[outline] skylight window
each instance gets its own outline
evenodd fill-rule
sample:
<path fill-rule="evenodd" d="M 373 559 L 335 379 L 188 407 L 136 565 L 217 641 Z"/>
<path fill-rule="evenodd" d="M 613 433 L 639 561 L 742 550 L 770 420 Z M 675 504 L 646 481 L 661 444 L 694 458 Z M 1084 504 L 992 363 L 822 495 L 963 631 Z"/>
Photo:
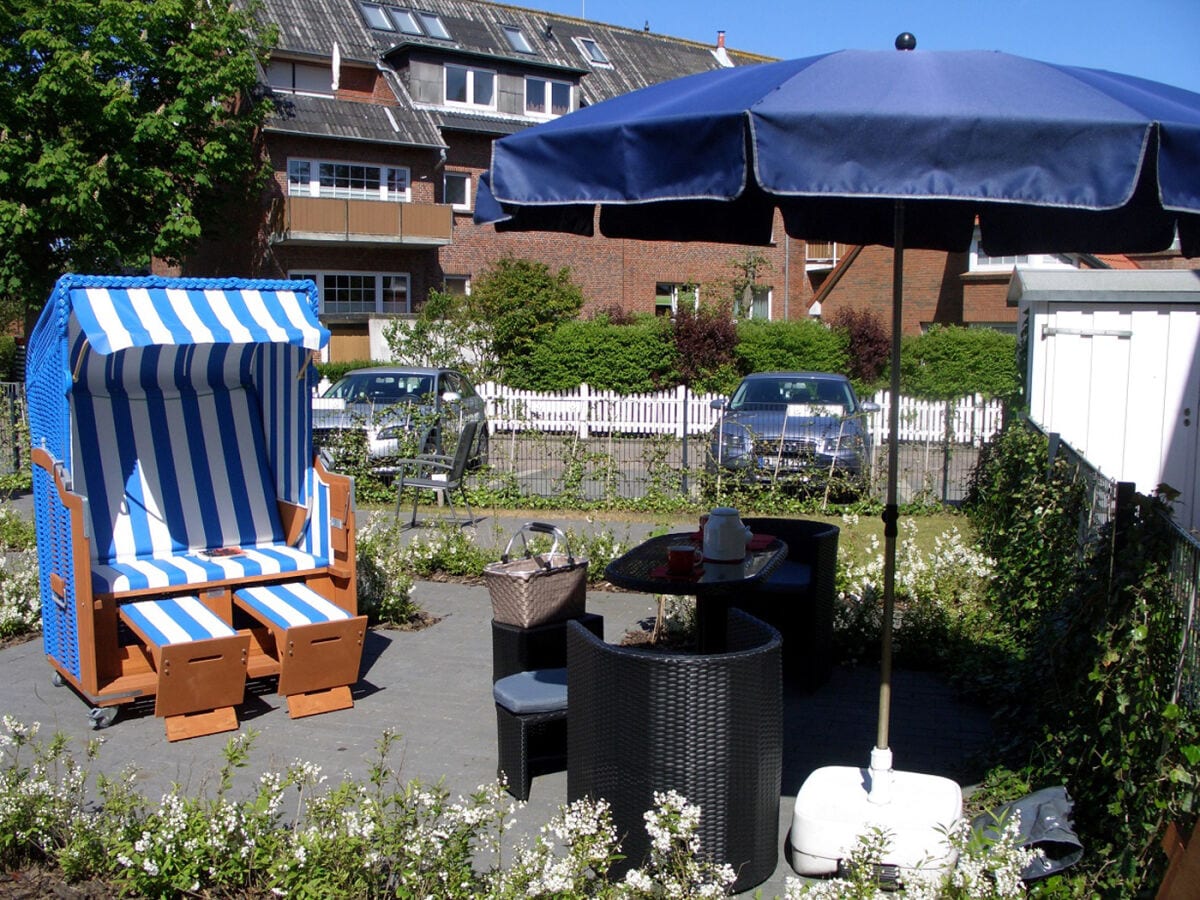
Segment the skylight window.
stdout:
<path fill-rule="evenodd" d="M 528 54 L 534 54 L 534 50 L 520 28 L 513 26 L 502 26 L 510 46 L 517 52 Z"/>
<path fill-rule="evenodd" d="M 373 29 L 392 31 L 394 28 L 384 8 L 375 4 L 361 3 L 360 8 L 369 27 Z"/>
<path fill-rule="evenodd" d="M 422 35 L 423 33 L 413 13 L 407 10 L 400 9 L 389 7 L 388 10 L 398 30 L 406 34 L 415 35 Z"/>
<path fill-rule="evenodd" d="M 451 39 L 451 35 L 445 27 L 438 15 L 431 13 L 419 12 L 416 13 L 429 36 L 440 39 L 447 40 Z"/>
<path fill-rule="evenodd" d="M 611 63 L 600 46 L 594 39 L 583 37 L 578 39 L 580 46 L 590 62 L 603 65 L 607 65 Z"/>

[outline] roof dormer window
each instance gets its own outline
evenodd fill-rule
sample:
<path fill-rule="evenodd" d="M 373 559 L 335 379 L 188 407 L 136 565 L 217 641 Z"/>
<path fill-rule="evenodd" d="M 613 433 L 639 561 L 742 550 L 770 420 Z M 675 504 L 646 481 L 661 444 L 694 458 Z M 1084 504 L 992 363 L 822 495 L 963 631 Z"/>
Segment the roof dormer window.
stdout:
<path fill-rule="evenodd" d="M 506 25 L 502 26 L 510 46 L 517 52 L 527 54 L 533 54 L 535 51 L 519 27 Z"/>

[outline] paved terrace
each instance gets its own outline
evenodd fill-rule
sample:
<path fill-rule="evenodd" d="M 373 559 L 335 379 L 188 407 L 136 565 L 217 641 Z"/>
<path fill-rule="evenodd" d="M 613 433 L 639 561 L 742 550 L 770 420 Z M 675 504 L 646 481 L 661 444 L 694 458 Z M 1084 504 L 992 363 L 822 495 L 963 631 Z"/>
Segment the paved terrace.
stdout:
<path fill-rule="evenodd" d="M 318 763 L 333 782 L 344 772 L 364 778 L 375 755 L 376 742 L 386 727 L 402 736 L 391 759 L 401 778 L 433 783 L 441 779 L 453 794 L 467 794 L 496 776 L 496 723 L 491 695 L 490 598 L 486 587 L 420 580 L 413 591 L 417 603 L 442 621 L 419 632 L 376 630 L 369 633 L 353 709 L 291 721 L 280 698 L 254 682 L 240 713 L 242 729 L 259 732 L 250 761 L 237 786 L 248 791 L 260 772 L 281 769 L 296 759 Z M 125 708 L 112 728 L 94 733 L 87 719 L 88 705 L 69 688 L 53 686 L 40 639 L 0 650 L 0 678 L 4 683 L 3 712 L 25 722 L 41 721 L 43 736 L 61 729 L 80 751 L 89 737 L 104 736 L 104 746 L 92 770 L 114 774 L 130 766 L 138 768 L 142 793 L 154 800 L 175 781 L 192 792 L 212 788 L 229 733 L 169 743 L 150 703 Z M 794 798 L 808 772 L 821 765 L 866 765 L 875 736 L 879 669 L 872 666 L 837 666 L 830 683 L 813 692 L 784 691 L 784 760 L 779 832 L 779 866 L 759 889 L 764 897 L 781 896 L 790 870 L 784 854 Z M 900 670 L 894 674 L 891 744 L 898 768 L 948 776 L 969 787 L 983 777 L 978 754 L 992 739 L 987 712 L 957 700 L 949 686 L 930 674 Z M 654 615 L 655 603 L 650 595 L 588 591 L 588 610 L 605 616 L 605 639 L 616 642 L 627 629 Z M 535 777 L 527 806 L 517 812 L 515 833 L 533 834 L 567 799 L 564 772 Z M 523 519 L 480 519 L 479 542 L 504 541 Z M 639 540 L 651 527 L 607 523 L 619 539 Z M 562 527 L 583 528 L 586 522 L 549 519 Z"/>

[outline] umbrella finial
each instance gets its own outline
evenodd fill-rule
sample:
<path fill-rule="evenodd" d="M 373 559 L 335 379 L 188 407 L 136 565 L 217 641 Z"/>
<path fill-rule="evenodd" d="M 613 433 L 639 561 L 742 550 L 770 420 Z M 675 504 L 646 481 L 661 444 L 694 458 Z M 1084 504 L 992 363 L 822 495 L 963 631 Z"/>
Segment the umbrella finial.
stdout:
<path fill-rule="evenodd" d="M 917 41 L 914 35 L 909 32 L 903 32 L 896 37 L 895 42 L 895 46 L 897 50 L 906 51 L 910 51 L 915 49 L 917 45 Z"/>

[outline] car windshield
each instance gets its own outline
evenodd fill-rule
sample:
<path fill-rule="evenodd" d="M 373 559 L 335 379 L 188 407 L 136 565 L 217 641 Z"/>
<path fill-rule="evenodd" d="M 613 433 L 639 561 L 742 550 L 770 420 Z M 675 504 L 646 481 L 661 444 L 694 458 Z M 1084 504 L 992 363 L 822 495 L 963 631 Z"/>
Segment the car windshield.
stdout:
<path fill-rule="evenodd" d="M 798 405 L 809 407 L 837 407 L 837 411 L 842 415 L 853 408 L 853 398 L 848 382 L 808 377 L 783 377 L 768 379 L 757 379 L 745 381 L 739 386 L 730 403 L 730 410 L 777 408 Z"/>
<path fill-rule="evenodd" d="M 341 399 L 354 403 L 389 404 L 420 400 L 433 392 L 433 376 L 407 373 L 358 373 L 345 376 L 331 387 L 324 396 L 328 398 Z"/>

